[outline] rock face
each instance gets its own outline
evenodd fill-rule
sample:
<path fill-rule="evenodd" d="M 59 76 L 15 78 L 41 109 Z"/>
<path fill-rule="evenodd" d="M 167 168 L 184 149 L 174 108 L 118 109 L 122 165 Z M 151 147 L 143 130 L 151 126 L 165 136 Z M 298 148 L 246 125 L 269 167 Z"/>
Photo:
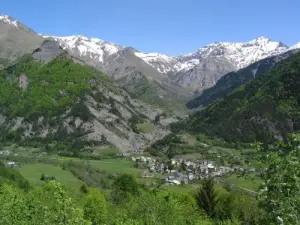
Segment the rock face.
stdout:
<path fill-rule="evenodd" d="M 38 35 L 32 30 L 14 19 L 8 16 L 0 16 L 0 69 L 10 64 L 23 55 L 27 53 L 31 53 L 35 49 L 44 41 L 43 38 Z"/>
<path fill-rule="evenodd" d="M 52 59 L 66 52 L 60 48 L 60 47 L 55 41 L 51 40 L 46 40 L 42 43 L 41 47 L 34 51 L 32 55 L 35 59 L 42 61 L 46 63 L 50 62 Z"/>
<path fill-rule="evenodd" d="M 155 118 L 164 111 L 132 98 L 126 91 L 110 80 L 107 75 L 86 65 L 82 66 L 82 62 L 62 50 L 54 40 L 46 40 L 32 54 L 28 54 L 23 57 L 15 64 L 0 72 L 0 100 L 1 104 L 0 111 L 0 140 L 7 140 L 7 134 L 18 133 L 18 140 L 25 140 L 30 141 L 30 139 L 53 140 L 59 143 L 71 140 L 81 140 L 101 144 L 104 136 L 106 145 L 111 145 L 123 152 L 142 150 L 171 132 L 167 128 L 168 123 L 178 121 L 171 116 L 165 115 L 163 119 L 155 122 Z M 153 128 L 145 131 L 138 126 L 144 124 Z M 22 96 L 22 100 L 17 96 Z"/>
<path fill-rule="evenodd" d="M 163 74 L 135 54 L 137 52 L 135 49 L 128 47 L 122 47 L 118 45 L 95 38 L 89 38 L 79 35 L 75 36 L 65 37 L 43 36 L 48 39 L 50 38 L 58 42 L 60 46 L 74 57 L 81 60 L 87 64 L 105 72 L 121 85 L 135 97 L 152 104 L 163 107 L 167 105 L 171 108 L 176 105 L 183 104 L 189 94 L 190 93 L 165 74 Z"/>
<path fill-rule="evenodd" d="M 38 35 L 32 30 L 9 16 L 0 16 L 0 69 L 10 64 L 24 54 L 31 52 L 43 43 L 45 39 L 57 42 L 61 49 L 50 42 L 44 42 L 42 50 L 32 56 L 47 63 L 62 51 L 68 52 L 73 59 L 80 63 L 87 64 L 103 71 L 110 76 L 123 87 L 133 96 L 153 105 L 164 107 L 174 112 L 186 112 L 183 108 L 184 103 L 189 100 L 200 95 L 207 89 L 214 86 L 224 75 L 231 72 L 235 72 L 252 64 L 262 59 L 281 54 L 290 50 L 300 48 L 299 43 L 290 48 L 280 42 L 274 41 L 264 37 L 260 37 L 248 42 L 216 42 L 205 46 L 192 53 L 185 55 L 171 57 L 164 54 L 154 53 L 143 53 L 131 47 L 125 47 L 96 38 L 90 38 L 80 35 L 76 35 L 65 37 Z"/>
<path fill-rule="evenodd" d="M 231 72 L 222 77 L 216 84 L 216 85 L 204 91 L 203 94 L 187 103 L 187 107 L 191 109 L 202 107 L 206 106 L 218 99 L 221 99 L 244 84 L 259 77 L 264 74 L 271 69 L 278 63 L 283 60 L 286 59 L 300 51 L 296 48 L 282 54 L 271 57 L 264 59 L 252 64 L 247 67 L 236 72 Z"/>
<path fill-rule="evenodd" d="M 190 87 L 191 89 L 201 93 L 204 90 L 216 84 L 216 83 L 221 77 L 229 72 L 236 71 L 264 58 L 280 54 L 288 50 L 289 48 L 280 42 L 273 41 L 264 37 L 259 37 L 254 40 L 247 42 L 216 42 L 203 47 L 192 53 L 183 56 L 171 57 L 164 55 L 152 53 L 147 54 L 143 53 L 136 53 L 136 55 L 143 59 L 146 62 L 161 72 L 167 74 L 176 82 L 185 87 Z"/>
<path fill-rule="evenodd" d="M 150 79 L 161 84 L 165 87 L 164 91 L 159 90 L 162 97 L 168 99 L 176 93 L 185 97 L 195 94 L 200 95 L 205 90 L 215 85 L 221 77 L 230 72 L 237 71 L 249 65 L 262 59 L 280 54 L 290 50 L 288 46 L 261 36 L 249 42 L 216 42 L 203 47 L 192 53 L 185 55 L 173 57 L 157 53 L 143 53 L 131 47 L 124 47 L 95 38 L 89 38 L 79 35 L 75 36 L 63 37 L 52 36 L 60 45 L 72 55 L 83 60 L 90 65 L 101 69 L 118 81 L 134 94 L 135 92 L 137 80 Z M 300 46 L 296 45 L 291 48 L 297 48 Z M 176 94 L 177 99 L 181 99 Z"/>

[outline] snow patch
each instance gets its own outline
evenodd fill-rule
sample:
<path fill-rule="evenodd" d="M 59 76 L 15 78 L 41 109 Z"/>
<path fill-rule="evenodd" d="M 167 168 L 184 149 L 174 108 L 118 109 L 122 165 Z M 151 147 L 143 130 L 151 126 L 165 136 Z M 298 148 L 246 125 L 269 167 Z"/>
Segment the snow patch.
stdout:
<path fill-rule="evenodd" d="M 300 49 L 300 42 L 292 46 L 289 50 Z"/>
<path fill-rule="evenodd" d="M 228 60 L 237 70 L 246 67 L 251 64 L 265 58 L 272 56 L 279 55 L 287 51 L 294 49 L 300 49 L 300 43 L 297 44 L 290 48 L 280 42 L 274 41 L 265 37 L 261 36 L 248 42 L 215 42 L 205 46 L 192 53 L 185 55 L 176 57 L 158 53 L 146 53 L 134 51 L 135 56 L 141 59 L 146 63 L 161 73 L 166 74 L 170 72 L 173 73 L 183 72 L 183 73 L 188 71 L 199 65 L 202 59 L 215 59 L 224 58 L 224 60 Z M 115 44 L 96 38 L 90 38 L 80 35 L 76 35 L 63 37 L 55 36 L 49 36 L 41 35 L 44 37 L 51 37 L 58 41 L 62 47 L 66 50 L 78 52 L 79 56 L 87 56 L 99 61 L 101 63 L 105 63 L 105 60 L 108 56 L 116 54 L 124 48 Z"/>
<path fill-rule="evenodd" d="M 0 15 L 0 21 L 2 21 L 6 23 L 14 26 L 18 28 L 18 21 L 13 19 L 7 15 Z"/>
<path fill-rule="evenodd" d="M 63 48 L 66 50 L 70 50 L 75 51 L 77 50 L 80 56 L 88 56 L 99 60 L 99 62 L 103 63 L 104 61 L 104 57 L 107 56 L 115 54 L 120 50 L 123 49 L 122 47 L 112 43 L 96 38 L 89 38 L 81 35 L 65 36 L 54 36 L 42 35 L 42 37 L 47 38 L 52 38 L 58 42 L 61 46 Z"/>

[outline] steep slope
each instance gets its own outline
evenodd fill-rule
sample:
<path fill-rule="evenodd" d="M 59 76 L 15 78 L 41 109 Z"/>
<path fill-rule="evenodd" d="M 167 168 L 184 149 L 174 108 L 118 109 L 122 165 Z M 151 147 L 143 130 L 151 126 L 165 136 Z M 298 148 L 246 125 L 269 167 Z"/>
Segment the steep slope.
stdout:
<path fill-rule="evenodd" d="M 282 61 L 266 74 L 240 87 L 223 99 L 212 104 L 203 110 L 196 113 L 185 121 L 181 123 L 174 125 L 174 130 L 187 130 L 193 132 L 203 132 L 211 136 L 216 136 L 221 137 L 229 141 L 253 142 L 257 140 L 269 143 L 275 140 L 285 139 L 289 133 L 294 132 L 300 129 L 300 53 L 298 53 Z"/>
<path fill-rule="evenodd" d="M 42 36 L 46 38 L 52 38 L 59 43 L 62 48 L 67 51 L 73 56 L 82 60 L 89 65 L 104 71 L 125 88 L 134 96 L 152 104 L 172 109 L 178 109 L 187 98 L 189 92 L 176 83 L 167 76 L 161 73 L 151 66 L 135 55 L 136 51 L 135 49 L 129 47 L 125 48 L 118 45 L 95 38 L 89 38 L 79 35 L 75 36 L 66 37 Z"/>
<path fill-rule="evenodd" d="M 216 84 L 216 85 L 206 90 L 198 97 L 190 101 L 186 104 L 188 108 L 192 109 L 206 106 L 211 103 L 217 99 L 221 99 L 242 85 L 261 76 L 262 75 L 267 73 L 265 72 L 273 68 L 276 64 L 298 52 L 297 46 L 291 48 L 291 50 L 282 54 L 266 58 L 250 65 L 247 67 L 236 72 L 231 72 L 222 77 Z"/>
<path fill-rule="evenodd" d="M 157 116 L 164 112 L 132 98 L 122 89 L 111 81 L 108 76 L 97 70 L 72 57 L 58 46 L 55 41 L 47 40 L 32 54 L 25 55 L 14 65 L 0 72 L 0 137 L 2 142 L 11 141 L 25 143 L 40 141 L 65 151 L 79 150 L 79 146 L 87 144 L 106 145 L 112 145 L 125 152 L 144 148 L 170 132 L 163 126 L 176 120 L 165 115 L 161 117 L 160 121 L 153 122 Z M 139 128 L 139 124 L 151 124 L 151 131 L 145 132 Z"/>
<path fill-rule="evenodd" d="M 212 86 L 224 75 L 229 72 L 238 70 L 264 58 L 280 54 L 288 50 L 288 47 L 280 42 L 273 41 L 264 37 L 259 37 L 254 40 L 247 42 L 216 42 L 203 47 L 192 53 L 183 56 L 173 57 L 169 57 L 165 55 L 154 53 L 144 54 L 146 53 L 134 53 L 150 65 L 163 73 L 168 73 L 172 79 L 184 87 L 189 87 L 200 92 Z"/>
<path fill-rule="evenodd" d="M 42 43 L 43 39 L 32 30 L 14 19 L 8 16 L 4 15 L 0 15 L 0 69 L 8 65 L 13 62 L 17 59 L 24 54 L 32 52 L 36 48 Z"/>

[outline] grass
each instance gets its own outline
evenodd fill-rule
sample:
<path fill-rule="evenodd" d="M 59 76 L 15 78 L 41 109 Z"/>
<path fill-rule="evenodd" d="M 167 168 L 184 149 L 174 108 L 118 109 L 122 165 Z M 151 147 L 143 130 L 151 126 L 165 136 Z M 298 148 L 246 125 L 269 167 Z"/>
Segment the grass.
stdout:
<path fill-rule="evenodd" d="M 137 124 L 137 127 L 140 131 L 141 129 L 141 132 L 145 133 L 149 133 L 153 131 L 155 128 L 155 127 L 152 123 L 148 122 L 144 122 L 144 123 Z"/>
<path fill-rule="evenodd" d="M 235 185 L 235 186 L 256 191 L 258 190 L 260 185 L 262 182 L 262 180 L 260 178 L 256 177 L 254 177 L 253 181 L 250 176 L 250 179 L 248 176 L 247 178 L 243 177 L 239 177 L 235 174 L 233 174 L 227 177 L 223 177 L 220 179 L 228 182 L 231 184 Z"/>
<path fill-rule="evenodd" d="M 79 195 L 80 188 L 83 183 L 83 182 L 76 178 L 71 172 L 66 170 L 62 170 L 60 166 L 50 165 L 52 164 L 33 163 L 35 164 L 30 164 L 22 165 L 19 169 L 19 170 L 23 177 L 27 179 L 31 184 L 38 185 L 42 184 L 43 181 L 40 180 L 41 174 L 43 173 L 50 176 L 55 176 L 56 180 L 65 185 L 69 190 L 77 196 Z"/>
<path fill-rule="evenodd" d="M 162 188 L 169 191 L 176 193 L 187 193 L 185 194 L 195 193 L 197 189 L 198 187 L 199 189 L 199 185 L 192 185 L 188 184 L 182 185 L 173 185 L 166 184 L 162 185 Z"/>
<path fill-rule="evenodd" d="M 124 173 L 131 174 L 135 176 L 139 176 L 140 175 L 140 171 L 135 168 L 132 167 L 132 162 L 128 160 L 124 159 L 116 158 L 118 159 L 112 159 L 94 160 L 89 160 L 90 165 L 96 168 L 108 171 L 109 172 Z"/>
<path fill-rule="evenodd" d="M 119 150 L 113 147 L 106 147 L 100 148 L 102 147 L 97 147 L 95 148 L 93 153 L 99 154 L 104 156 L 115 155 L 119 154 L 120 152 Z"/>

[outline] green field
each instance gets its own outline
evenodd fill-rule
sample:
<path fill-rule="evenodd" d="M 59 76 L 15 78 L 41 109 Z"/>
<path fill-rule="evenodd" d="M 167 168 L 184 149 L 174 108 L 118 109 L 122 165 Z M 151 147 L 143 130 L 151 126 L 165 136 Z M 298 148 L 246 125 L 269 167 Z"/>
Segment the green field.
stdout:
<path fill-rule="evenodd" d="M 220 179 L 228 182 L 231 184 L 241 188 L 249 189 L 255 191 L 257 191 L 262 182 L 262 180 L 256 177 L 255 176 L 253 180 L 249 177 L 245 178 L 243 177 L 239 177 L 235 174 L 233 174 L 227 177 L 223 177 Z"/>
<path fill-rule="evenodd" d="M 120 152 L 119 150 L 113 147 L 98 147 L 94 148 L 93 154 L 98 154 L 102 156 L 110 156 L 119 154 Z"/>
<path fill-rule="evenodd" d="M 148 122 L 143 123 L 137 124 L 137 127 L 140 131 L 141 129 L 141 132 L 145 133 L 149 133 L 153 131 L 155 128 L 155 127 L 152 123 Z"/>
<path fill-rule="evenodd" d="M 62 170 L 60 166 L 50 165 L 52 164 L 33 163 L 35 164 L 30 164 L 22 165 L 19 169 L 19 170 L 23 177 L 27 179 L 30 183 L 34 185 L 38 185 L 42 184 L 43 181 L 40 180 L 41 174 L 43 173 L 46 175 L 51 176 L 55 176 L 56 180 L 65 185 L 70 191 L 76 199 L 78 201 L 80 201 L 80 187 L 85 183 L 75 177 L 71 172 L 66 170 Z"/>
<path fill-rule="evenodd" d="M 162 185 L 162 188 L 169 191 L 177 193 L 187 193 L 185 194 L 191 193 L 195 193 L 196 191 L 199 187 L 199 185 L 192 185 L 188 184 L 182 185 L 173 185 L 166 184 Z"/>
<path fill-rule="evenodd" d="M 79 188 L 83 183 L 83 182 L 79 180 L 70 172 L 66 170 L 61 169 L 61 167 L 49 164 L 35 163 L 36 164 L 32 164 L 22 165 L 20 169 L 19 169 L 21 174 L 29 181 L 33 184 L 41 184 L 40 178 L 42 173 L 46 175 L 53 176 L 60 182 L 64 184 L 69 187 L 75 188 Z"/>
<path fill-rule="evenodd" d="M 117 158 L 119 159 L 112 159 L 94 160 L 90 160 L 88 161 L 90 165 L 94 167 L 99 169 L 109 171 L 107 172 L 126 173 L 131 174 L 137 176 L 141 173 L 140 172 L 138 169 L 132 167 L 133 163 L 129 160 L 123 159 Z"/>

